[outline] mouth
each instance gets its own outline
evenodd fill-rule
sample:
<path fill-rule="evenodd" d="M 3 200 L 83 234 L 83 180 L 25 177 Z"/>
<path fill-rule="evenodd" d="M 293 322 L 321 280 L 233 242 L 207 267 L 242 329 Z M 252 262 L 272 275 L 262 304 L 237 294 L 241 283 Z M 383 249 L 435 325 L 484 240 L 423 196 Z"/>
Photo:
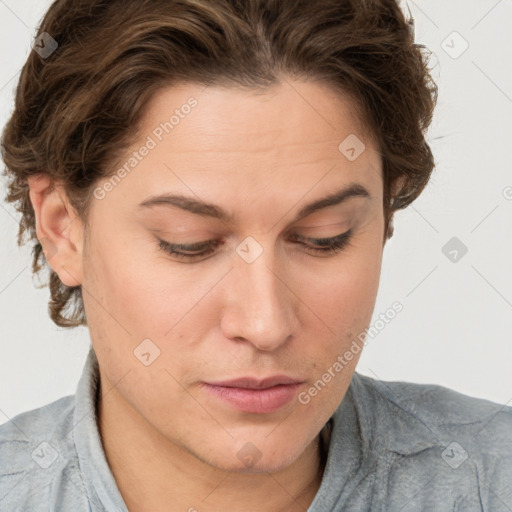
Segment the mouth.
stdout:
<path fill-rule="evenodd" d="M 277 411 L 286 405 L 293 399 L 301 385 L 302 384 L 295 384 L 279 385 L 263 389 L 257 389 L 230 387 L 215 386 L 208 384 L 204 384 L 204 389 L 223 402 L 243 412 L 258 414 L 266 414 Z"/>
<path fill-rule="evenodd" d="M 231 380 L 208 382 L 206 384 L 223 387 L 228 387 L 259 390 L 260 389 L 266 389 L 280 385 L 291 385 L 304 382 L 302 380 L 293 378 L 285 375 L 275 375 L 261 379 L 253 377 L 243 377 Z"/>
<path fill-rule="evenodd" d="M 212 383 L 204 382 L 202 387 L 211 395 L 218 399 L 225 404 L 229 405 L 240 411 L 249 413 L 260 414 L 267 414 L 279 410 L 291 401 L 296 395 L 298 390 L 304 382 L 293 378 L 281 375 L 267 378 L 261 380 L 250 377 L 245 377 L 228 381 L 210 382 Z"/>

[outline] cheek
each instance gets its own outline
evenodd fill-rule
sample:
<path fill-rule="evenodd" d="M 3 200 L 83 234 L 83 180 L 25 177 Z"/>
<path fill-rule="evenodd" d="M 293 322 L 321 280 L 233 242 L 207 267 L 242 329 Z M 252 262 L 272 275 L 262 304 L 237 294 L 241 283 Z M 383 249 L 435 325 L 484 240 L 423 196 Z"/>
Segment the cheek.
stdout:
<path fill-rule="evenodd" d="M 95 231 L 93 239 L 84 256 L 84 302 L 92 339 L 97 341 L 98 349 L 112 352 L 111 357 L 125 361 L 132 356 L 133 349 L 145 338 L 153 335 L 154 325 L 165 323 L 166 330 L 170 329 L 170 323 L 162 322 L 160 308 L 167 302 L 172 302 L 172 287 L 168 288 L 169 294 L 165 299 L 158 295 L 159 290 L 158 283 L 151 271 L 151 266 L 144 251 L 134 248 L 133 240 L 120 236 L 116 230 L 109 236 L 112 229 L 105 224 L 102 230 Z"/>
<path fill-rule="evenodd" d="M 304 275 L 296 283 L 301 283 L 299 296 L 303 297 L 308 309 L 307 316 L 310 320 L 308 329 L 318 342 L 311 344 L 305 344 L 303 348 L 312 360 L 316 362 L 314 371 L 320 378 L 341 356 L 348 355 L 342 361 L 344 377 L 333 379 L 333 383 L 329 387 L 334 394 L 339 394 L 352 374 L 362 351 L 362 344 L 358 336 L 365 331 L 371 321 L 379 285 L 381 262 L 381 255 L 376 244 L 374 248 L 369 245 L 363 248 L 360 241 L 359 246 L 352 246 L 352 251 L 341 256 L 335 264 L 330 266 L 328 276 L 314 270 L 308 277 Z M 334 367 L 332 373 L 339 374 Z"/>
<path fill-rule="evenodd" d="M 377 249 L 364 251 L 356 247 L 351 252 L 341 256 L 336 263 L 330 266 L 328 274 L 321 273 L 312 274 L 309 279 L 301 278 L 302 295 L 307 299 L 307 303 L 316 314 L 331 328 L 333 332 L 342 334 L 349 329 L 353 330 L 366 327 L 365 323 L 370 322 L 379 285 L 381 264 L 381 256 Z"/>
<path fill-rule="evenodd" d="M 113 238 L 106 243 L 101 240 L 95 247 L 94 262 L 95 288 L 100 290 L 100 294 L 105 297 L 105 307 L 118 322 L 124 325 L 134 338 L 140 334 L 144 336 L 154 332 L 154 328 L 158 325 L 162 328 L 162 317 L 172 311 L 179 299 L 180 283 L 171 272 L 165 272 L 165 268 L 159 258 L 156 264 L 154 254 L 156 250 L 149 241 L 138 241 L 132 238 L 129 243 L 119 239 Z M 169 318 L 163 327 L 169 330 L 173 318 Z M 135 326 L 138 331 L 138 335 L 132 332 Z"/>
<path fill-rule="evenodd" d="M 181 368 L 189 368 L 188 357 L 196 342 L 204 338 L 203 328 L 207 330 L 210 304 L 205 298 L 218 279 L 218 273 L 212 272 L 203 277 L 194 277 L 193 273 L 181 270 L 166 259 L 165 254 L 159 254 L 158 249 L 145 240 L 133 243 L 132 251 L 111 241 L 109 249 L 98 243 L 94 266 L 95 278 L 92 284 L 95 296 L 103 298 L 100 306 L 92 299 L 90 306 L 94 309 L 91 319 L 92 330 L 100 352 L 105 352 L 106 370 L 113 379 L 120 379 L 129 368 L 140 370 L 141 364 L 135 355 L 149 352 L 157 356 L 148 368 L 168 367 L 179 373 Z"/>

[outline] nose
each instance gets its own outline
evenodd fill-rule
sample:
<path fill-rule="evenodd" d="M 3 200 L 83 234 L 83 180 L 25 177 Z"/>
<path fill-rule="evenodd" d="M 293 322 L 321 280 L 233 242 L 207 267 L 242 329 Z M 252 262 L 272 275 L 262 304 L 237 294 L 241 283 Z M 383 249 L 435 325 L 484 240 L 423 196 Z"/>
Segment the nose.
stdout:
<path fill-rule="evenodd" d="M 276 261 L 275 252 L 266 248 L 255 260 L 249 263 L 236 254 L 234 258 L 234 268 L 229 274 L 226 289 L 226 303 L 221 323 L 224 335 L 230 339 L 248 341 L 261 351 L 274 351 L 287 342 L 297 327 L 297 310 L 298 300 L 290 288 L 289 280 L 289 272 L 284 269 L 284 265 Z"/>

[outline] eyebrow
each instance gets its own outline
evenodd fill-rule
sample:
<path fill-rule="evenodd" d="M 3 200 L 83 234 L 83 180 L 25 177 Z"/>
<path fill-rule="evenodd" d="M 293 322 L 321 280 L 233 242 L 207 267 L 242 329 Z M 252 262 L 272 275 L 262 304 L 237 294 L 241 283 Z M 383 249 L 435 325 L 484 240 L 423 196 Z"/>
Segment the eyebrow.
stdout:
<path fill-rule="evenodd" d="M 162 194 L 164 195 L 152 196 L 143 201 L 139 205 L 140 208 L 145 208 L 162 205 L 167 206 L 176 207 L 200 216 L 217 219 L 227 223 L 233 223 L 234 218 L 232 214 L 228 212 L 219 206 L 211 203 L 201 201 L 188 196 L 169 194 Z M 340 204 L 354 197 L 363 197 L 368 199 L 372 198 L 367 189 L 360 184 L 353 183 L 320 199 L 306 205 L 300 209 L 293 222 L 295 222 L 323 208 Z"/>

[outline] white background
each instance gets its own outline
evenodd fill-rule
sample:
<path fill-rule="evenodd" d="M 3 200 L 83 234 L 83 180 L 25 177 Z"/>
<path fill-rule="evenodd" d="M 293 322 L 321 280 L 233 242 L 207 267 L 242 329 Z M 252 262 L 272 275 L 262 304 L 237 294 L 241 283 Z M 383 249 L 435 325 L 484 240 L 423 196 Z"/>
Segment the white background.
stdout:
<path fill-rule="evenodd" d="M 464 393 L 502 403 L 512 402 L 512 166 L 509 156 L 512 139 L 512 2 L 504 0 L 435 0 L 411 2 L 401 3 L 407 15 L 407 5 L 415 19 L 416 40 L 432 51 L 433 76 L 439 86 L 438 106 L 428 137 L 438 165 L 426 190 L 412 206 L 396 215 L 394 235 L 385 247 L 381 281 L 372 323 L 396 301 L 402 302 L 403 310 L 373 338 L 369 338 L 358 367 L 359 372 L 379 379 L 441 384 Z M 47 313 L 49 288 L 36 289 L 37 278 L 32 278 L 30 253 L 27 245 L 18 250 L 16 243 L 18 216 L 13 207 L 5 202 L 5 186 L 2 181 L 0 208 L 0 315 L 0 424 L 21 412 L 43 405 L 75 391 L 90 342 L 87 328 L 68 330 L 59 328 L 52 323 Z M 0 0 L 0 128 L 4 126 L 12 109 L 14 90 L 39 22 L 50 1 Z M 440 250 L 455 235 L 469 248 L 467 254 L 454 264 Z M 459 57 L 453 58 L 445 51 L 460 52 L 462 41 L 454 30 L 470 45 Z"/>

